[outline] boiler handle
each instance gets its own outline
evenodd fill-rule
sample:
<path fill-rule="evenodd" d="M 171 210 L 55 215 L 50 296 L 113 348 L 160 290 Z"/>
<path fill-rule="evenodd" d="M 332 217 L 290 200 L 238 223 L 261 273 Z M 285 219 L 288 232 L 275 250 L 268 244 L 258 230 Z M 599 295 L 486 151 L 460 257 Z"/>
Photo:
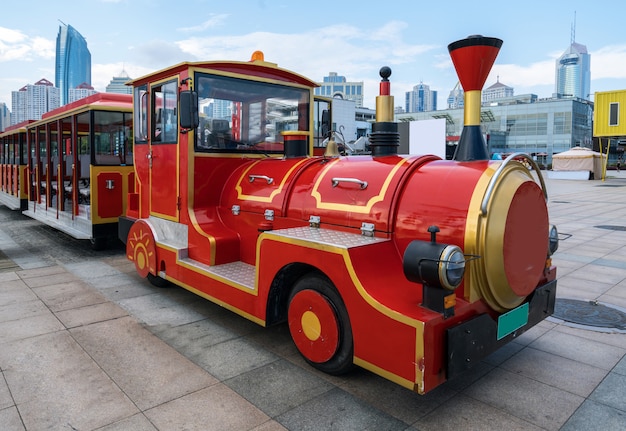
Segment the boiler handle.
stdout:
<path fill-rule="evenodd" d="M 340 182 L 346 182 L 359 184 L 361 189 L 364 189 L 368 187 L 368 185 L 367 181 L 365 181 L 355 178 L 333 178 L 331 179 L 332 185 L 332 187 L 336 187 Z"/>

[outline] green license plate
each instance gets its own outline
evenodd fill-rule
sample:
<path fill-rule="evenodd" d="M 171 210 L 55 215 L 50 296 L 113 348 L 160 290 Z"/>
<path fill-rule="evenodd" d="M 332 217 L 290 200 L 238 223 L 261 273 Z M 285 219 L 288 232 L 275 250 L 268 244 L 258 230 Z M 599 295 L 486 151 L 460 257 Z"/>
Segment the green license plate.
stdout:
<path fill-rule="evenodd" d="M 498 317 L 497 339 L 500 340 L 528 323 L 529 308 L 529 304 L 526 303 Z"/>

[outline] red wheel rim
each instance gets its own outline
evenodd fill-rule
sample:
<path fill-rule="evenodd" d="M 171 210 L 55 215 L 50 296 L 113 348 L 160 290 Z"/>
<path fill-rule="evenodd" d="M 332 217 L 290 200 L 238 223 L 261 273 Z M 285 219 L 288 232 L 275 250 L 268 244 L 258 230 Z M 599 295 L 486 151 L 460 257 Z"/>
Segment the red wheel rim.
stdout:
<path fill-rule="evenodd" d="M 337 351 L 339 344 L 339 326 L 336 314 L 332 305 L 324 295 L 312 290 L 302 290 L 293 297 L 289 307 L 288 316 L 288 322 L 291 335 L 299 351 L 311 362 L 322 363 L 329 361 Z"/>

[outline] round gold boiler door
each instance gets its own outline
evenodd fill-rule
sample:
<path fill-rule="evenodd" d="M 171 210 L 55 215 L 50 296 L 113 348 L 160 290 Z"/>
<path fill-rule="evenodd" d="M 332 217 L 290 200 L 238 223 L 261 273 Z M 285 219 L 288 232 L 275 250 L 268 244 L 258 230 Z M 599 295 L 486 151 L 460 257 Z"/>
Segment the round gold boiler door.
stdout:
<path fill-rule="evenodd" d="M 480 296 L 495 310 L 503 312 L 519 305 L 536 288 L 543 273 L 548 247 L 548 235 L 549 229 L 547 207 L 541 188 L 521 165 L 514 163 L 507 166 L 497 181 L 485 215 L 480 214 L 480 208 L 473 208 L 478 220 L 478 229 L 473 232 L 468 229 L 466 240 L 466 252 L 479 255 L 480 258 L 471 262 L 470 281 L 470 289 Z M 473 199 L 473 206 L 480 206 L 485 189 L 476 191 L 481 199 Z"/>

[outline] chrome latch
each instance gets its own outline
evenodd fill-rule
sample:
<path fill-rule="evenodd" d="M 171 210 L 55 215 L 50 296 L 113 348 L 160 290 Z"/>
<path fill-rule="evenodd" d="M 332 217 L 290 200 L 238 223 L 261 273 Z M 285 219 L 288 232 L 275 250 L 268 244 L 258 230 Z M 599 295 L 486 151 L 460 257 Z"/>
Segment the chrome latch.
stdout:
<path fill-rule="evenodd" d="M 265 209 L 264 215 L 266 220 L 271 221 L 275 220 L 274 219 L 274 210 L 268 210 L 270 209 L 266 210 Z"/>
<path fill-rule="evenodd" d="M 375 225 L 371 223 L 369 223 L 363 222 L 361 228 L 361 232 L 363 236 L 372 237 L 374 236 L 374 231 Z"/>
<path fill-rule="evenodd" d="M 231 209 L 233 215 L 238 216 L 240 213 L 240 206 L 238 205 L 233 205 Z"/>
<path fill-rule="evenodd" d="M 320 216 L 311 215 L 309 219 L 309 223 L 310 227 L 317 228 L 321 227 L 320 226 L 321 220 Z"/>

